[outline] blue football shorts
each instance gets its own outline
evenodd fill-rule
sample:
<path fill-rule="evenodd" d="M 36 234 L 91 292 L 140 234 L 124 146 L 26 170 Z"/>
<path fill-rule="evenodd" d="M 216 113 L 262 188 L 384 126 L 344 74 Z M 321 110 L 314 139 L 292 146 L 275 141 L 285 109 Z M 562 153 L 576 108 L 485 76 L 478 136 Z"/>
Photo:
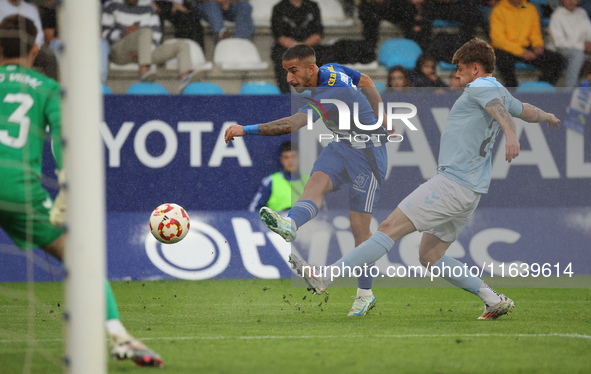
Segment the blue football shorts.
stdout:
<path fill-rule="evenodd" d="M 331 142 L 324 148 L 314 164 L 312 172 L 321 171 L 329 176 L 333 184 L 334 191 L 344 184 L 349 184 L 349 200 L 350 210 L 361 213 L 372 213 L 378 201 L 381 184 L 385 177 L 387 169 L 387 151 L 385 146 L 360 149 L 356 149 L 343 142 Z"/>

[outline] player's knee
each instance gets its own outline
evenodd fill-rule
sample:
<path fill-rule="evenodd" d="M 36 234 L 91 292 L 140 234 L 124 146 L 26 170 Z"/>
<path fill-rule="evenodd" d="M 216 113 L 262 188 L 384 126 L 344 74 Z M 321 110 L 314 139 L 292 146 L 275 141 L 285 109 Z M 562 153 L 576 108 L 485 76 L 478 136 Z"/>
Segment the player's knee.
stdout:
<path fill-rule="evenodd" d="M 389 217 L 379 225 L 378 230 L 388 235 L 389 236 L 392 234 L 396 227 L 394 220 Z"/>
<path fill-rule="evenodd" d="M 426 256 L 419 254 L 419 262 L 425 267 L 429 268 L 434 262 L 429 261 L 428 256 Z"/>

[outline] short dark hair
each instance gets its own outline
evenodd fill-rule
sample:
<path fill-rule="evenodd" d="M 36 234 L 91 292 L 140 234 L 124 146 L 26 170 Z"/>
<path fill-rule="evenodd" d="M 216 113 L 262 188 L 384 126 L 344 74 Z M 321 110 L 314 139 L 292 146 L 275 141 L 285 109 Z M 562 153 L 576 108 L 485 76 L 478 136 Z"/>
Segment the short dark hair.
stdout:
<path fill-rule="evenodd" d="M 287 61 L 295 59 L 304 59 L 312 57 L 314 63 L 316 60 L 314 49 L 309 46 L 305 44 L 296 44 L 283 53 L 282 60 Z"/>
<path fill-rule="evenodd" d="M 293 151 L 298 152 L 298 145 L 297 143 L 293 143 L 290 141 L 285 141 L 287 142 L 282 143 L 280 147 L 280 154 L 283 154 L 283 152 Z"/>
<path fill-rule="evenodd" d="M 428 54 L 423 54 L 418 57 L 415 67 L 415 72 L 421 73 L 421 69 L 424 64 L 429 61 L 431 61 L 437 64 L 437 59 L 434 57 Z"/>
<path fill-rule="evenodd" d="M 453 56 L 452 63 L 457 65 L 459 63 L 468 64 L 477 63 L 482 66 L 486 73 L 492 73 L 494 70 L 496 57 L 492 46 L 485 41 L 479 38 L 473 38 L 457 50 Z"/>
<path fill-rule="evenodd" d="M 395 65 L 388 71 L 387 80 L 387 86 L 390 87 L 390 79 L 391 75 L 395 72 L 399 72 L 403 74 L 404 76 L 405 84 L 404 82 L 404 87 L 412 87 L 412 85 L 410 81 L 410 77 L 408 71 L 401 65 Z"/>
<path fill-rule="evenodd" d="M 37 35 L 37 30 L 32 20 L 19 15 L 13 15 L 5 18 L 0 24 L 0 53 L 3 58 L 12 58 L 27 57 L 35 44 L 35 40 Z M 20 49 L 25 46 L 25 51 Z"/>

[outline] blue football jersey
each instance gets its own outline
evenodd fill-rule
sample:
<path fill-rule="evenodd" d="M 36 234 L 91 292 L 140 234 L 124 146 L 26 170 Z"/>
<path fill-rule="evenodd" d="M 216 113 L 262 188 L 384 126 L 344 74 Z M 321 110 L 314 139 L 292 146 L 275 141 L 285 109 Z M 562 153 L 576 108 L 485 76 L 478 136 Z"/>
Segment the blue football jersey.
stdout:
<path fill-rule="evenodd" d="M 322 106 L 321 110 L 312 110 L 309 106 L 305 106 L 299 111 L 305 114 L 311 111 L 314 123 L 326 112 L 326 124 L 328 129 L 339 135 L 338 140 L 347 143 L 355 148 L 363 148 L 380 146 L 387 142 L 387 131 L 381 126 L 374 130 L 366 130 L 356 127 L 354 119 L 354 108 L 356 103 L 358 119 L 360 123 L 367 126 L 376 124 L 377 118 L 368 100 L 357 86 L 361 77 L 361 73 L 357 71 L 336 63 L 330 63 L 319 67 L 317 87 L 312 90 L 311 99 Z M 339 112 L 336 105 L 332 103 L 321 103 L 322 99 L 339 100 L 346 104 L 350 112 L 350 130 L 341 130 L 339 124 Z M 368 141 L 355 141 L 355 139 L 360 139 Z M 354 140 L 352 142 L 346 139 Z"/>

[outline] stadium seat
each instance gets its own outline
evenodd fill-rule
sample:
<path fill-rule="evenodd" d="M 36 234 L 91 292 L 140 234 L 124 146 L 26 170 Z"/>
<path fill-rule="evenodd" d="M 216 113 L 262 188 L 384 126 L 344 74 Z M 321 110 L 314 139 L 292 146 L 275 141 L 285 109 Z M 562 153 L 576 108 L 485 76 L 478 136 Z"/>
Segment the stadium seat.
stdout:
<path fill-rule="evenodd" d="M 104 95 L 108 95 L 112 94 L 112 90 L 107 86 L 108 85 L 102 84 L 102 94 Z"/>
<path fill-rule="evenodd" d="M 354 23 L 354 21 L 346 16 L 344 12 L 343 8 L 341 4 L 338 0 L 320 0 L 322 1 L 317 1 L 320 11 L 322 22 L 324 26 L 337 26 L 341 27 L 352 26 Z"/>
<path fill-rule="evenodd" d="M 163 44 L 165 45 L 180 40 L 184 41 L 188 43 L 190 47 L 190 54 L 192 69 L 197 70 L 208 70 L 212 69 L 213 65 L 211 62 L 206 61 L 203 51 L 200 45 L 194 41 L 190 39 L 168 39 Z M 178 63 L 177 58 L 167 61 L 165 66 L 167 70 L 178 70 Z"/>
<path fill-rule="evenodd" d="M 378 82 L 374 82 L 375 85 L 379 92 L 380 93 L 384 93 L 382 92 L 386 91 L 387 87 L 384 83 Z"/>
<path fill-rule="evenodd" d="M 423 53 L 421 48 L 415 41 L 408 39 L 391 39 L 384 42 L 380 48 L 379 61 L 387 69 L 397 65 L 402 65 L 405 69 L 410 70 L 414 69 L 417 59 Z"/>
<path fill-rule="evenodd" d="M 224 95 L 224 91 L 220 86 L 215 83 L 211 82 L 195 82 L 188 84 L 182 92 L 182 94 L 189 95 Z"/>
<path fill-rule="evenodd" d="M 447 63 L 443 61 L 439 61 L 438 64 L 439 69 L 443 71 L 451 71 L 457 68 L 455 64 Z"/>
<path fill-rule="evenodd" d="M 521 70 L 526 71 L 533 70 L 537 69 L 533 65 L 523 62 L 517 62 L 515 65 L 515 69 L 517 70 Z"/>
<path fill-rule="evenodd" d="M 269 63 L 261 60 L 259 53 L 254 43 L 247 39 L 233 38 L 225 39 L 218 43 L 214 51 L 214 63 L 220 66 L 224 70 L 264 70 L 269 67 Z"/>
<path fill-rule="evenodd" d="M 249 0 L 252 7 L 252 15 L 253 21 L 255 26 L 270 27 L 273 7 L 280 1 L 278 0 Z"/>
<path fill-rule="evenodd" d="M 154 82 L 136 82 L 129 87 L 126 94 L 143 95 L 168 95 L 168 90 L 162 85 L 158 83 Z"/>
<path fill-rule="evenodd" d="M 436 19 L 432 21 L 432 27 L 435 28 L 447 28 L 458 27 L 462 24 L 459 22 L 450 22 L 439 19 Z"/>
<path fill-rule="evenodd" d="M 551 84 L 547 82 L 543 81 L 530 81 L 528 82 L 523 82 L 518 85 L 516 92 L 521 93 L 552 93 L 557 92 L 556 88 Z"/>
<path fill-rule="evenodd" d="M 280 90 L 274 84 L 266 82 L 249 82 L 244 84 L 241 88 L 239 93 L 243 95 L 277 95 L 281 94 Z"/>

